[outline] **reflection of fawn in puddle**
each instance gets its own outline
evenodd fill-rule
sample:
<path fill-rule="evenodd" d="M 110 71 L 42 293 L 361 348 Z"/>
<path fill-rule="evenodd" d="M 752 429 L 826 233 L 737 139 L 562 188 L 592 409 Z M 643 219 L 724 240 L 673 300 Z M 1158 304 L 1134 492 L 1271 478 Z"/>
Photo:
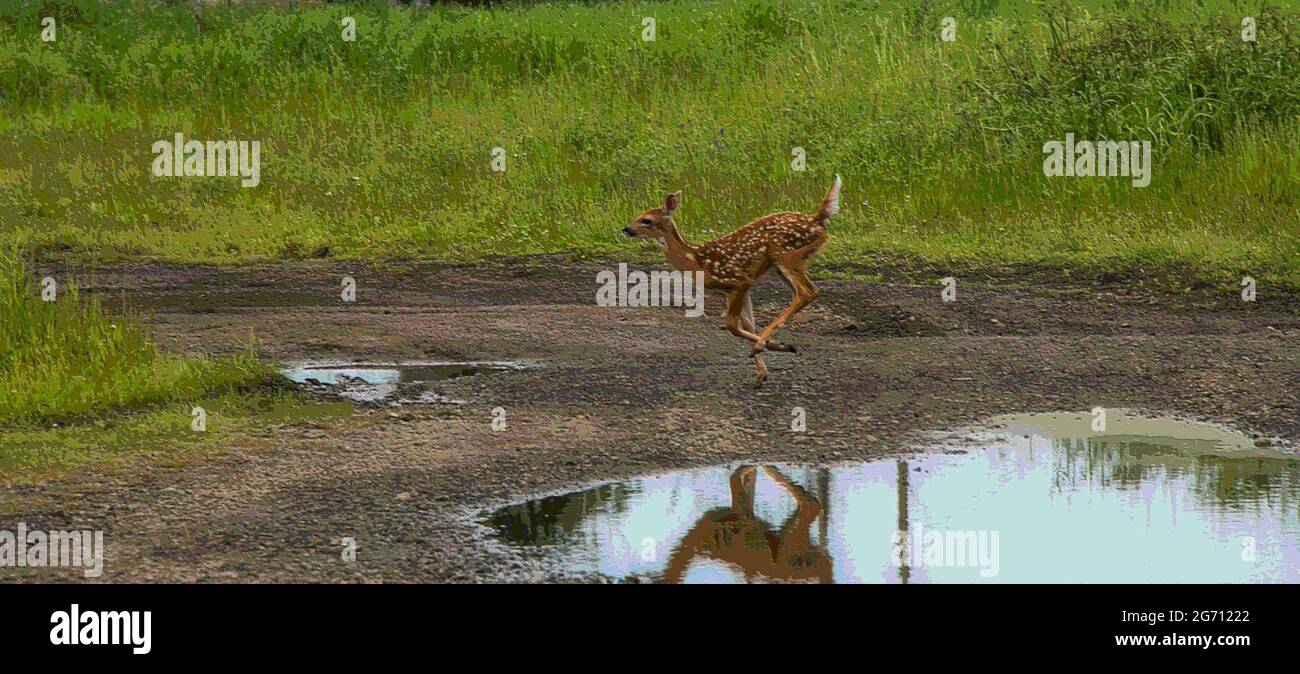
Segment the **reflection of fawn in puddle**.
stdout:
<path fill-rule="evenodd" d="M 747 581 L 760 577 L 765 580 L 831 583 L 831 561 L 827 551 L 812 543 L 810 527 L 823 513 L 822 505 L 805 490 L 770 466 L 763 467 L 764 472 L 795 499 L 796 509 L 778 530 L 754 514 L 754 503 L 757 466 L 746 466 L 737 469 L 730 477 L 731 506 L 707 511 L 676 547 L 668 563 L 663 582 L 678 583 L 695 557 L 706 557 L 740 567 Z"/>

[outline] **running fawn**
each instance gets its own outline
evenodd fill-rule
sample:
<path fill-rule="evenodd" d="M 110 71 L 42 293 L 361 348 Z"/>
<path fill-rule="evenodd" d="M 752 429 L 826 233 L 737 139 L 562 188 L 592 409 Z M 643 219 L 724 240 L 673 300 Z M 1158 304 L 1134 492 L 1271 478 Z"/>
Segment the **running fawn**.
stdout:
<path fill-rule="evenodd" d="M 672 218 L 681 203 L 681 191 L 666 196 L 663 206 L 646 210 L 622 232 L 628 236 L 654 238 L 664 248 L 668 262 L 676 269 L 687 272 L 704 271 L 706 288 L 726 290 L 728 294 L 725 321 L 727 330 L 750 343 L 759 386 L 766 377 L 767 370 L 761 354 L 765 350 L 795 353 L 795 347 L 771 340 L 772 334 L 792 317 L 818 297 L 819 291 L 806 274 L 807 262 L 829 239 L 827 222 L 837 212 L 841 181 L 838 174 L 814 215 L 784 212 L 761 217 L 720 238 L 698 245 L 688 242 L 679 232 Z M 791 286 L 795 295 L 786 310 L 760 331 L 754 323 L 750 289 L 772 268 Z"/>

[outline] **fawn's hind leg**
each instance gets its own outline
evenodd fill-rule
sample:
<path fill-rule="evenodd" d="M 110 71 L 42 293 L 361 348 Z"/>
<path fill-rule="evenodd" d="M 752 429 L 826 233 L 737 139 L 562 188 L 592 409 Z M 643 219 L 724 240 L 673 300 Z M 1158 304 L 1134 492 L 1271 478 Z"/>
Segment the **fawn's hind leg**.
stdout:
<path fill-rule="evenodd" d="M 759 331 L 753 317 L 752 296 L 750 292 L 747 292 L 744 299 L 744 305 L 742 311 L 743 326 L 745 330 L 755 333 L 757 335 Z M 789 345 L 773 340 L 769 340 L 765 346 L 766 350 L 782 352 L 796 353 L 798 349 L 793 345 Z"/>
<path fill-rule="evenodd" d="M 797 263 L 781 265 L 781 270 L 794 287 L 795 295 L 787 309 L 761 331 L 756 342 L 751 347 L 751 356 L 755 356 L 768 347 L 768 338 L 794 315 L 807 306 L 820 294 L 817 288 L 805 274 L 805 261 L 801 260 Z"/>

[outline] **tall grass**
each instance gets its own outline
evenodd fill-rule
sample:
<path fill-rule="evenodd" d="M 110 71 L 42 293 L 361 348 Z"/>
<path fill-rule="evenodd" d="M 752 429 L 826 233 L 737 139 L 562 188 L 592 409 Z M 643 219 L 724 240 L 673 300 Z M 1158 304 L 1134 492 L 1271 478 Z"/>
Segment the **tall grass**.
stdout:
<path fill-rule="evenodd" d="M 940 262 L 1028 262 L 1102 267 L 1172 264 L 1219 276 L 1246 272 L 1300 286 L 1300 11 L 1293 6 L 1239 2 L 1011 1 L 760 0 L 520 5 L 389 10 L 366 3 L 302 9 L 208 6 L 200 36 L 185 8 L 168 9 L 150 1 L 8 4 L 0 13 L 0 235 L 19 245 L 95 259 L 147 256 L 179 261 L 233 261 L 272 258 L 389 256 L 463 259 L 483 255 L 568 251 L 592 255 L 627 254 L 618 228 L 672 188 L 686 191 L 682 225 L 693 239 L 717 235 L 765 211 L 812 208 L 834 172 L 845 176 L 845 202 L 826 256 L 852 264 L 881 252 Z M 262 186 L 241 190 L 234 179 L 161 179 L 150 176 L 151 144 L 180 130 L 189 138 L 262 140 Z M 1156 155 L 1152 184 L 1135 189 L 1124 179 L 1046 178 L 1041 146 L 1069 132 L 1082 139 L 1151 140 Z M 60 18 L 59 42 L 38 41 L 40 15 Z M 940 20 L 950 15 L 959 21 L 956 42 L 939 40 Z M 1240 21 L 1247 14 L 1258 22 L 1257 42 L 1242 42 Z M 358 41 L 340 40 L 342 17 L 357 17 Z M 790 171 L 791 149 L 807 150 L 809 171 Z M 490 171 L 492 147 L 507 149 L 507 171 Z M 640 40 L 646 15 L 658 22 L 655 42 Z"/>
<path fill-rule="evenodd" d="M 194 401 L 214 394 L 235 392 L 268 382 L 274 374 L 250 353 L 222 359 L 160 354 L 136 320 L 126 315 L 106 315 L 96 297 L 80 295 L 74 284 L 64 284 L 53 302 L 44 302 L 18 260 L 9 255 L 0 255 L 0 430 L 55 419 L 69 419 L 127 408 L 136 408 L 172 401 Z"/>

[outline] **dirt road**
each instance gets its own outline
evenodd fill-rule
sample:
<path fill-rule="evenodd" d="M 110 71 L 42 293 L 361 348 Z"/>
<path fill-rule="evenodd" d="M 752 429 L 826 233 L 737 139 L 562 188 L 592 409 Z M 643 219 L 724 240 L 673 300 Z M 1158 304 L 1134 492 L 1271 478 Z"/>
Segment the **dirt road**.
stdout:
<path fill-rule="evenodd" d="M 363 582 L 541 580 L 549 577 L 533 560 L 502 554 L 481 543 L 466 518 L 484 504 L 609 478 L 743 460 L 846 461 L 902 451 L 923 432 L 956 427 L 995 413 L 1123 407 L 1176 412 L 1269 435 L 1300 438 L 1300 301 L 1261 288 L 1258 302 L 1246 303 L 1221 288 L 1152 296 L 1132 282 L 1028 284 L 1022 277 L 959 279 L 957 302 L 941 302 L 940 285 L 823 280 L 821 299 L 779 335 L 800 347 L 799 354 L 770 353 L 768 382 L 756 391 L 747 347 L 721 328 L 720 302 L 711 296 L 705 318 L 687 319 L 681 309 L 606 308 L 595 305 L 596 272 L 609 266 L 549 261 L 494 263 L 471 268 L 426 264 L 339 263 L 233 268 L 132 265 L 98 269 L 92 290 L 143 309 L 161 344 L 178 351 L 232 352 L 254 331 L 264 354 L 278 360 L 524 360 L 536 368 L 446 380 L 436 390 L 467 404 L 364 408 L 335 426 L 301 425 L 257 439 L 277 449 L 234 446 L 216 458 L 182 467 L 78 475 L 39 487 L 5 487 L 0 500 L 9 504 L 0 521 L 23 520 L 29 528 L 103 528 L 108 549 L 102 581 Z M 789 293 L 778 281 L 768 279 L 755 298 L 760 325 L 785 306 Z M 4 569 L 5 579 L 80 579 L 74 569 Z M 357 280 L 357 302 L 339 300 L 344 275 Z M 806 408 L 807 432 L 790 431 L 791 410 Z M 358 541 L 356 561 L 341 561 L 340 539 Z M 492 431 L 494 407 L 506 410 L 506 429 Z"/>

